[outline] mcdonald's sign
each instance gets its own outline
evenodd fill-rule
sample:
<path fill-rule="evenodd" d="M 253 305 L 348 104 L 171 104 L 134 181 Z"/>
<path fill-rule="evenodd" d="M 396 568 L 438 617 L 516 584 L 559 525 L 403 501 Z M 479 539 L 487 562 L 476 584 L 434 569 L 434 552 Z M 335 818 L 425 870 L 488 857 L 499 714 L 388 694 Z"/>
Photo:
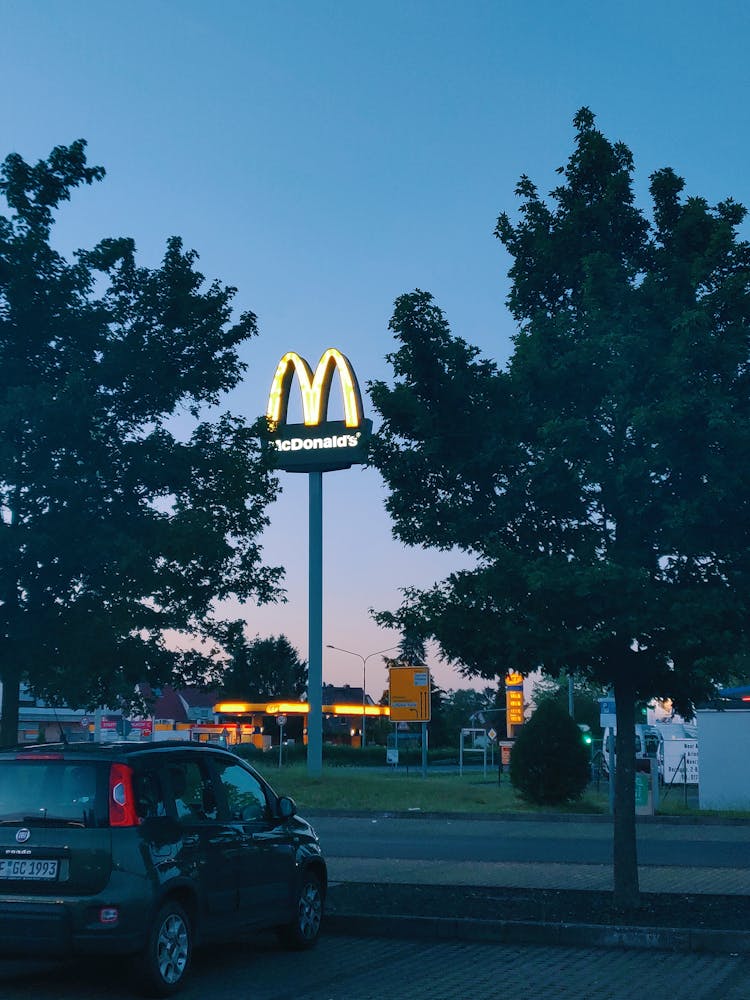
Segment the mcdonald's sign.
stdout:
<path fill-rule="evenodd" d="M 324 352 L 313 374 L 308 362 L 295 352 L 287 352 L 279 361 L 270 390 L 266 414 L 275 467 L 292 472 L 334 471 L 365 462 L 367 445 L 373 422 L 364 418 L 360 389 L 349 360 L 334 347 Z M 299 385 L 302 403 L 303 423 L 287 424 L 289 399 L 295 374 Z M 338 375 L 345 419 L 328 421 L 328 407 L 333 380 Z"/>

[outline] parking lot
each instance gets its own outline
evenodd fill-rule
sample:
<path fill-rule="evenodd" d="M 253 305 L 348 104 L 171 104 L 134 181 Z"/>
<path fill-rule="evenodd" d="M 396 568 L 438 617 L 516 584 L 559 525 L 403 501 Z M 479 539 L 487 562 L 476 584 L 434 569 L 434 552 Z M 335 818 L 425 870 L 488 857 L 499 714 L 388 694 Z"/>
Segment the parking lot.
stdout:
<path fill-rule="evenodd" d="M 690 996 L 691 1000 L 748 1000 L 750 996 L 750 961 L 736 956 L 677 954 L 655 951 L 619 951 L 444 942 L 440 943 L 324 935 L 316 949 L 306 953 L 283 953 L 269 934 L 249 944 L 233 943 L 197 953 L 191 978 L 180 996 L 187 1000 L 230 1000 L 251 995 L 256 1000 L 381 1000 L 385 997 L 407 997 L 411 1000 L 455 1000 L 507 995 L 523 996 L 525 1000 L 640 1000 L 645 993 L 667 984 L 670 994 Z M 0 996 L 8 1000 L 102 1000 L 124 1000 L 135 995 L 124 977 L 127 960 L 68 963 L 63 967 L 4 961 L 0 962 Z"/>

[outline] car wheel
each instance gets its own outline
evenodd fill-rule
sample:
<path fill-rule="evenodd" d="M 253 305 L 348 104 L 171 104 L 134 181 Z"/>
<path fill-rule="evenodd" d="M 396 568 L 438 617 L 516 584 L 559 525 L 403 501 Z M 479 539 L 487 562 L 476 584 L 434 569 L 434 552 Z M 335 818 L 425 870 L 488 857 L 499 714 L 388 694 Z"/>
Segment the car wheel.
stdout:
<path fill-rule="evenodd" d="M 280 929 L 280 936 L 283 944 L 293 949 L 304 949 L 314 946 L 318 938 L 321 926 L 323 914 L 323 894 L 320 880 L 312 873 L 305 873 L 297 896 L 294 919 L 287 925 Z"/>
<path fill-rule="evenodd" d="M 192 933 L 189 919 L 181 905 L 173 900 L 164 904 L 157 914 L 150 931 L 148 940 L 140 961 L 139 977 L 147 996 L 167 997 L 174 993 L 182 986 L 190 965 L 192 954 Z"/>

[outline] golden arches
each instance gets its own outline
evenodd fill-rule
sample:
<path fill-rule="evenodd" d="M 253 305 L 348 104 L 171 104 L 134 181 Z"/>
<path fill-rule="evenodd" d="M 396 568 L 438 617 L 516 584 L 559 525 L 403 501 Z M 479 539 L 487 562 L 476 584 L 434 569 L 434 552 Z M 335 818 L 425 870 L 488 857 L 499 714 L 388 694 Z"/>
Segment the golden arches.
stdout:
<path fill-rule="evenodd" d="M 343 397 L 345 425 L 350 428 L 359 427 L 363 419 L 361 395 L 355 374 L 348 359 L 337 349 L 329 348 L 323 353 L 313 374 L 309 364 L 295 352 L 288 352 L 281 358 L 274 376 L 268 400 L 267 417 L 274 426 L 286 421 L 292 379 L 296 373 L 301 392 L 304 422 L 305 426 L 317 426 L 326 420 L 331 386 L 335 371 L 339 374 Z"/>

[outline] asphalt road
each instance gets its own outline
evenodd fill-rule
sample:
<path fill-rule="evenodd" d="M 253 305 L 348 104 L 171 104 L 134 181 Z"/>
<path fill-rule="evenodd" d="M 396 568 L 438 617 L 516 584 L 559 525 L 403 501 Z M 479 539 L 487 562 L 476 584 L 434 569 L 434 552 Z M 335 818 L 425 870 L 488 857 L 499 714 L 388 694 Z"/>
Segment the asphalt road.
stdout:
<path fill-rule="evenodd" d="M 747 957 L 626 950 L 621 951 L 449 942 L 436 943 L 387 939 L 324 936 L 315 950 L 305 953 L 281 952 L 272 937 L 263 938 L 251 944 L 232 943 L 197 954 L 189 982 L 179 996 L 185 1000 L 235 1000 L 252 996 L 253 1000 L 381 1000 L 385 997 L 407 997 L 411 1000 L 473 1000 L 477 997 L 522 996 L 527 1000 L 641 1000 L 646 993 L 668 989 L 670 994 L 697 1000 L 746 1000 L 750 995 L 750 961 Z M 135 995 L 125 976 L 127 959 L 40 967 L 0 960 L 0 996 L 5 1000 L 128 1000 Z"/>
<path fill-rule="evenodd" d="M 589 864 L 610 864 L 612 859 L 612 828 L 610 822 L 566 822 L 451 819 L 333 817 L 320 815 L 312 818 L 327 857 L 451 861 Z M 750 868 L 750 824 L 733 825 L 673 824 L 652 823 L 638 826 L 638 857 L 640 866 L 661 866 L 731 868 Z"/>

